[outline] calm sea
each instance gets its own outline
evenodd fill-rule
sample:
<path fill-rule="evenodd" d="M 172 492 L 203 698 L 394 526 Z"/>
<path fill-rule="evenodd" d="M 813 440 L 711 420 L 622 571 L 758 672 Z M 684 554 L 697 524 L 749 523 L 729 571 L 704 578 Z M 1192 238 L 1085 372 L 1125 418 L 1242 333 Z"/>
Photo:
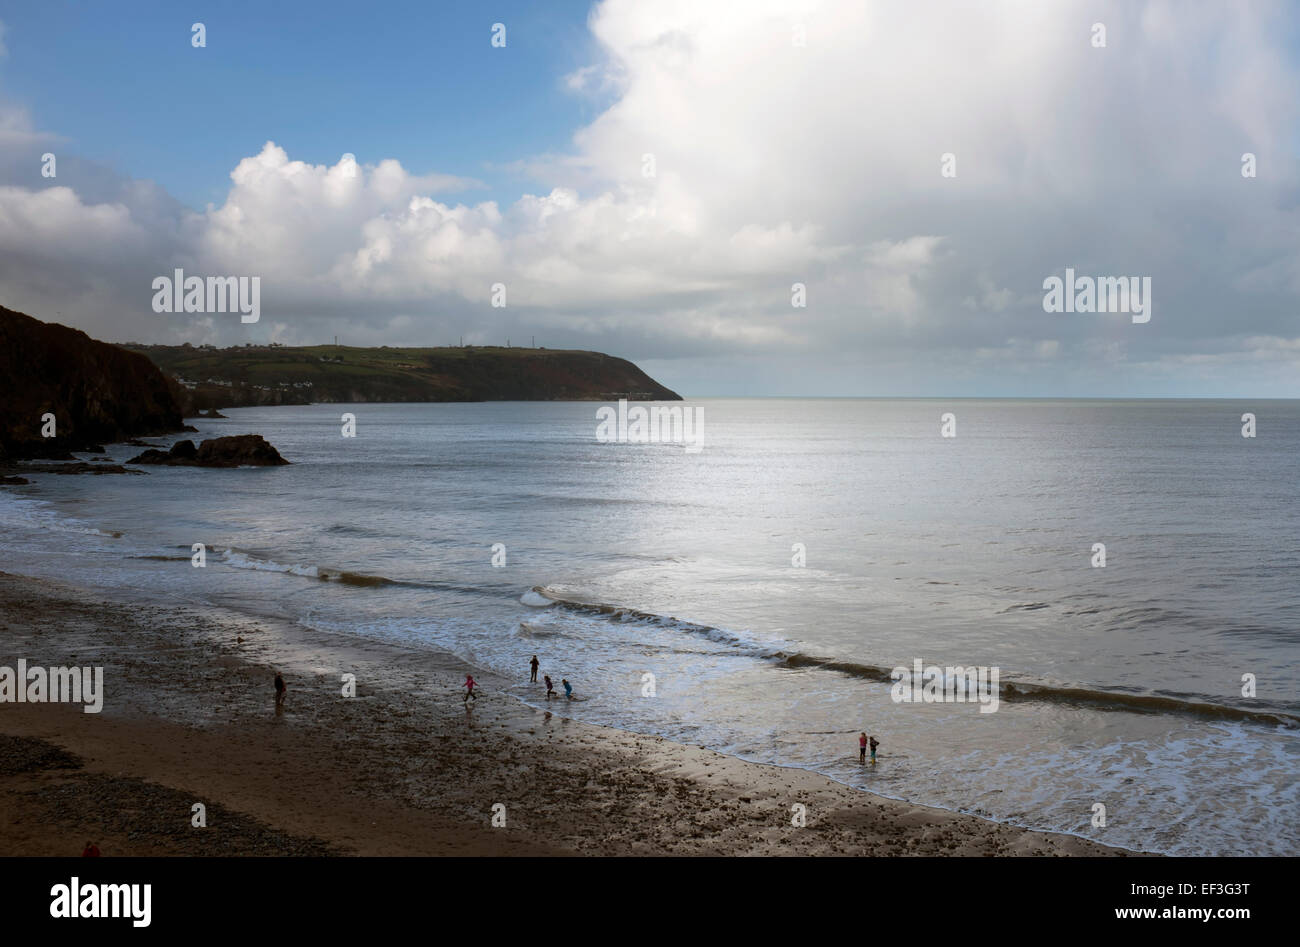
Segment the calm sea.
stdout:
<path fill-rule="evenodd" d="M 750 760 L 807 768 L 873 792 L 1128 847 L 1180 854 L 1300 854 L 1300 515 L 1300 402 L 1176 401 L 704 400 L 703 448 L 598 441 L 596 403 L 525 403 L 319 406 L 228 410 L 229 420 L 197 420 L 202 435 L 261 432 L 294 464 L 276 469 L 213 470 L 150 468 L 149 477 L 35 477 L 33 485 L 0 490 L 0 569 L 287 618 L 306 626 L 442 649 L 517 680 L 513 694 L 541 706 L 542 691 L 526 682 L 529 656 L 585 699 L 553 708 L 575 717 L 712 748 Z M 891 697 L 890 668 L 924 665 L 998 668 L 1003 695 L 993 713 L 974 703 L 897 703 Z M 882 742 L 877 766 L 857 764 L 857 734 L 864 729 Z M 192 543 L 208 545 L 207 569 L 190 567 Z M 341 437 L 342 413 L 356 414 L 356 437 Z M 1257 415 L 1257 437 L 1242 437 L 1243 413 Z M 955 415 L 955 437 L 941 437 L 942 414 Z M 108 453 L 119 462 L 138 450 L 118 444 Z M 1097 803 L 1105 806 L 1105 827 L 1093 826 Z"/>

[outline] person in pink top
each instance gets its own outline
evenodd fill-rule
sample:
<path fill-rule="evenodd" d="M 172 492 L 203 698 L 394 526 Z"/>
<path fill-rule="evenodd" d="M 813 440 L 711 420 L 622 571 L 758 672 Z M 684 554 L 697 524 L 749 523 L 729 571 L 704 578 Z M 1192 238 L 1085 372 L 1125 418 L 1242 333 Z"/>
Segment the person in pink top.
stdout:
<path fill-rule="evenodd" d="M 866 763 L 866 755 L 868 739 L 867 735 L 863 731 L 859 736 L 859 763 Z"/>
<path fill-rule="evenodd" d="M 466 703 L 472 698 L 476 701 L 477 697 L 474 692 L 475 682 L 471 675 L 467 674 L 465 683 L 462 685 L 466 690 L 466 694 L 462 701 Z"/>

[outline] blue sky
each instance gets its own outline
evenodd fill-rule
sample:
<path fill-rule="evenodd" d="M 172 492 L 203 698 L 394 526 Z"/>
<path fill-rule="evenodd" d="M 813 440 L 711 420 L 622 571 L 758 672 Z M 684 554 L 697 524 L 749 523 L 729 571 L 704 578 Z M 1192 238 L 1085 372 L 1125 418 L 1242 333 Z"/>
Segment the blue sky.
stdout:
<path fill-rule="evenodd" d="M 1300 6 L 1280 1 L 1064 0 L 861 2 L 857 0 L 604 0 L 576 3 L 0 2 L 0 304 L 116 341 L 315 344 L 338 336 L 355 345 L 503 344 L 507 339 L 628 356 L 672 389 L 694 395 L 1125 396 L 1300 396 Z M 258 277 L 262 317 L 253 325 L 212 313 L 155 313 L 151 280 L 180 268 L 192 275 Z M 1045 312 L 1044 282 L 1070 269 L 1087 278 L 1151 280 L 1151 320 L 1137 325 L 1124 313 Z M 207 47 L 191 46 L 192 23 L 205 23 Z M 506 48 L 490 45 L 494 22 L 506 24 Z M 494 286 L 508 287 L 508 306 L 493 306 Z M 57 175 L 45 176 L 44 155 L 57 157 Z"/>
<path fill-rule="evenodd" d="M 11 51 L 4 72 L 7 94 L 66 137 L 68 148 L 131 177 L 151 179 L 196 209 L 225 198 L 229 172 L 241 158 L 273 139 L 299 160 L 333 164 L 349 150 L 362 164 L 397 155 L 415 174 L 432 170 L 481 181 L 488 186 L 465 197 L 510 202 L 531 185 L 508 166 L 525 156 L 567 150 L 573 131 L 597 114 L 598 103 L 565 92 L 561 80 L 593 55 L 586 20 L 591 3 L 560 0 L 474 4 L 423 2 L 382 3 L 383 16 L 371 16 L 374 5 L 326 0 L 306 7 L 263 0 L 203 3 L 46 1 L 0 5 Z M 507 23 L 506 48 L 489 46 L 494 22 Z M 191 47 L 191 24 L 206 24 L 207 47 Z"/>

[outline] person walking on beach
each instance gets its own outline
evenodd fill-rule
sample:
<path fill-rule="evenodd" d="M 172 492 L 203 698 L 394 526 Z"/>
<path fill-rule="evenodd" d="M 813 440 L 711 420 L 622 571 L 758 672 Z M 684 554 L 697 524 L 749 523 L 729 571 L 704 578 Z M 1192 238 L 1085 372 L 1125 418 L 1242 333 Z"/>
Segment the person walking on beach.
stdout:
<path fill-rule="evenodd" d="M 866 756 L 868 740 L 867 734 L 865 732 L 861 732 L 859 736 L 859 763 L 866 763 Z"/>
<path fill-rule="evenodd" d="M 530 664 L 531 671 L 530 682 L 534 683 L 537 682 L 537 677 L 539 665 L 539 661 L 536 655 L 533 655 Z"/>
<path fill-rule="evenodd" d="M 876 753 L 879 743 L 873 735 L 870 739 L 870 760 L 872 764 L 876 764 Z"/>
<path fill-rule="evenodd" d="M 274 680 L 275 696 L 275 705 L 277 709 L 282 709 L 286 695 L 287 687 L 280 671 L 276 671 Z"/>
<path fill-rule="evenodd" d="M 565 690 L 567 699 L 572 700 L 573 698 L 572 689 L 572 685 L 566 679 L 562 679 L 562 684 Z"/>
<path fill-rule="evenodd" d="M 467 674 L 465 683 L 462 685 L 466 690 L 466 694 L 462 701 L 467 704 L 471 698 L 477 701 L 477 696 L 474 692 L 475 682 L 471 675 Z"/>
<path fill-rule="evenodd" d="M 549 675 L 544 675 L 544 682 L 546 686 L 546 696 L 548 700 L 554 695 L 554 685 Z"/>

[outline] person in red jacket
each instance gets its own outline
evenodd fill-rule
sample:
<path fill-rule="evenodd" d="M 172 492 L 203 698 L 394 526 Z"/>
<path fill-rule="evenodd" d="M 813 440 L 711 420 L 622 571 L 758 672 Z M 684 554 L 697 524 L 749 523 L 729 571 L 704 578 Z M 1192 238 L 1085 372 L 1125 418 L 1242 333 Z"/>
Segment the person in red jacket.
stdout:
<path fill-rule="evenodd" d="M 101 852 L 97 845 L 92 841 L 87 841 L 86 845 L 82 853 L 81 852 L 82 857 L 101 857 Z"/>

